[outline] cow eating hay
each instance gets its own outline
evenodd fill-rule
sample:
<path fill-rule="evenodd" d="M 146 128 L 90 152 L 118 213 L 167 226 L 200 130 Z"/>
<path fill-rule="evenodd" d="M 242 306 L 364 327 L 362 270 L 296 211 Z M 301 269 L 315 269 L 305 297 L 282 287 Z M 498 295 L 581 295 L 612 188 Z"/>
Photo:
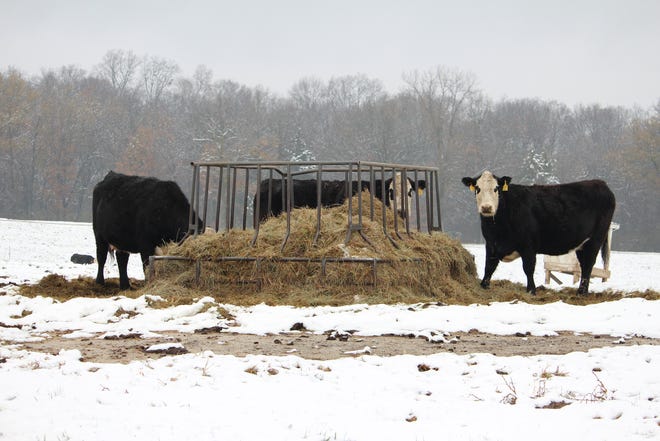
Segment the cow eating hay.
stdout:
<path fill-rule="evenodd" d="M 188 232 L 190 206 L 185 196 L 177 184 L 172 181 L 163 181 L 152 177 L 132 176 L 111 171 L 94 187 L 92 203 L 92 223 L 95 237 L 98 267 L 96 282 L 101 285 L 105 284 L 104 267 L 109 253 L 115 251 L 120 275 L 120 286 L 122 290 L 130 288 L 127 267 L 130 253 L 140 253 L 144 267 L 148 262 L 149 256 L 154 255 L 158 246 L 166 242 L 182 240 Z M 198 217 L 197 228 L 203 229 L 202 221 Z"/>
<path fill-rule="evenodd" d="M 396 207 L 401 217 L 405 219 L 412 204 L 412 196 L 415 191 L 421 193 L 426 187 L 426 180 L 415 181 L 408 177 L 404 184 L 405 190 L 402 198 L 401 184 L 403 177 L 402 172 L 398 172 L 386 180 L 375 179 L 373 184 L 368 180 L 357 181 L 335 180 L 326 180 L 318 181 L 314 179 L 292 179 L 292 208 L 316 208 L 319 204 L 323 207 L 329 207 L 338 206 L 344 203 L 349 193 L 354 196 L 361 191 L 373 191 L 374 197 L 380 201 L 384 201 L 386 206 L 392 208 Z M 271 216 L 278 216 L 287 209 L 284 202 L 288 187 L 288 181 L 280 179 L 267 179 L 262 181 L 259 190 L 254 197 L 255 216 L 254 225 L 257 226 L 257 212 L 259 223 Z"/>

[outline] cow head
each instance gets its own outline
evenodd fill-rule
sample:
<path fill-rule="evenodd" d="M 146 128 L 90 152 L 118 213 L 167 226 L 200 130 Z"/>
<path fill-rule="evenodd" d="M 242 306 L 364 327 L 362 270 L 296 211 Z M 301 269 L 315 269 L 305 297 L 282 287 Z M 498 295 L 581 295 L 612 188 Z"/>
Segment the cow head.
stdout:
<path fill-rule="evenodd" d="M 494 217 L 499 205 L 499 201 L 502 192 L 508 191 L 508 186 L 512 178 L 506 176 L 499 178 L 495 176 L 489 171 L 484 171 L 478 178 L 463 177 L 462 181 L 465 186 L 469 187 L 471 191 L 475 193 L 478 211 L 481 216 L 488 217 Z"/>
<path fill-rule="evenodd" d="M 406 219 L 408 215 L 407 210 L 409 210 L 412 205 L 413 192 L 417 190 L 420 194 L 426 188 L 426 184 L 425 180 L 420 180 L 416 182 L 410 178 L 407 178 L 404 184 L 404 191 L 402 194 L 402 174 L 398 172 L 395 174 L 394 179 L 390 178 L 386 182 L 387 193 L 386 206 L 393 207 L 396 205 L 397 211 L 402 218 Z M 405 200 L 401 195 L 405 194 Z"/>

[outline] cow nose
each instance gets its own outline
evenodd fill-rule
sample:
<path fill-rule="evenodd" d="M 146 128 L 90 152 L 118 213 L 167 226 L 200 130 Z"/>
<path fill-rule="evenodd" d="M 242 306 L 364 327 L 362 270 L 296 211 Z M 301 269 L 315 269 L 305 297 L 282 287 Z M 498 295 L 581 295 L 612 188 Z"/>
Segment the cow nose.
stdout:
<path fill-rule="evenodd" d="M 491 214 L 493 210 L 493 209 L 492 205 L 483 205 L 481 208 L 482 215 L 483 214 Z"/>

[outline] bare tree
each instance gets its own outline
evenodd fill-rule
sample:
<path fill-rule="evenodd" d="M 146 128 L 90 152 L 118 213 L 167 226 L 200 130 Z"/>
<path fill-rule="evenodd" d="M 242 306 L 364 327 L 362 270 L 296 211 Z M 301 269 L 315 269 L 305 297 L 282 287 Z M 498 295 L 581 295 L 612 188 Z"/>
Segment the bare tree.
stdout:
<path fill-rule="evenodd" d="M 332 78 L 329 82 L 327 88 L 327 93 L 330 104 L 336 109 L 349 109 L 360 108 L 365 105 L 372 104 L 377 100 L 384 96 L 383 86 L 381 80 L 371 79 L 362 74 L 350 75 Z"/>
<path fill-rule="evenodd" d="M 193 79 L 194 93 L 199 97 L 209 97 L 212 92 L 213 74 L 212 70 L 203 65 L 199 65 L 196 69 L 193 75 Z"/>
<path fill-rule="evenodd" d="M 0 215 L 7 216 L 13 212 L 18 213 L 22 216 L 33 216 L 32 210 L 33 198 L 32 189 L 34 182 L 35 158 L 37 154 L 36 131 L 39 125 L 39 118 L 35 117 L 36 101 L 36 94 L 33 88 L 20 72 L 12 69 L 5 73 L 0 73 L 0 174 L 2 178 L 0 182 L 0 196 L 3 201 L 0 210 Z"/>
<path fill-rule="evenodd" d="M 424 72 L 414 71 L 403 76 L 408 92 L 417 99 L 425 120 L 429 125 L 436 146 L 438 163 L 442 168 L 446 161 L 447 154 L 452 147 L 452 143 L 456 135 L 456 129 L 461 112 L 467 107 L 469 101 L 476 96 L 478 92 L 474 74 L 439 66 L 433 70 Z"/>
<path fill-rule="evenodd" d="M 156 57 L 145 57 L 142 63 L 142 82 L 147 102 L 152 103 L 158 103 L 166 89 L 173 84 L 175 76 L 180 70 L 177 64 L 171 61 Z"/>
<path fill-rule="evenodd" d="M 610 153 L 621 149 L 625 142 L 626 131 L 631 119 L 629 112 L 622 108 L 612 107 L 603 107 L 599 105 L 591 105 L 589 106 L 579 106 L 574 110 L 576 134 L 574 157 L 573 163 L 576 167 L 575 174 L 580 177 L 602 177 L 608 174 L 610 166 L 602 160 Z"/>
<path fill-rule="evenodd" d="M 322 105 L 327 101 L 327 88 L 323 81 L 315 77 L 307 77 L 300 80 L 293 85 L 289 92 L 289 96 L 295 106 L 305 111 L 310 111 L 319 110 Z"/>
<path fill-rule="evenodd" d="M 118 92 L 119 95 L 123 95 L 135 80 L 137 72 L 141 62 L 137 56 L 131 51 L 125 52 L 121 50 L 112 50 L 107 52 L 100 64 L 96 66 L 96 70 L 101 77 L 109 81 L 114 89 Z"/>

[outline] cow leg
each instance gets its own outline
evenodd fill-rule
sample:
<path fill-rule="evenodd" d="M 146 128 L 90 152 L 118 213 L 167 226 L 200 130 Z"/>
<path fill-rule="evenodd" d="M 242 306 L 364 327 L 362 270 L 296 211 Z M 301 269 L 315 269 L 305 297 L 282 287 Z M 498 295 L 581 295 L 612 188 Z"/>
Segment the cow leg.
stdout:
<path fill-rule="evenodd" d="M 576 251 L 576 255 L 580 264 L 581 272 L 581 279 L 580 284 L 577 290 L 578 294 L 588 294 L 589 286 L 592 270 L 596 260 L 599 249 L 599 247 L 594 240 L 589 240 L 583 245 L 582 249 Z"/>
<path fill-rule="evenodd" d="M 482 288 L 487 289 L 490 285 L 490 281 L 493 274 L 499 263 L 499 259 L 495 256 L 494 252 L 490 250 L 488 246 L 486 248 L 486 256 L 485 263 L 484 276 L 481 283 Z"/>
<path fill-rule="evenodd" d="M 536 293 L 536 288 L 534 280 L 534 274 L 536 262 L 536 254 L 532 253 L 524 253 L 526 254 L 521 254 L 524 272 L 527 278 L 527 285 L 526 290 L 533 295 Z"/>
<path fill-rule="evenodd" d="M 96 242 L 96 254 L 98 267 L 97 272 L 96 283 L 104 286 L 104 266 L 106 262 L 109 249 L 109 245 L 107 242 L 97 239 Z"/>
<path fill-rule="evenodd" d="M 144 275 L 145 275 L 145 281 L 148 277 L 148 273 L 149 259 L 150 256 L 155 254 L 156 253 L 155 249 L 154 251 L 148 252 L 141 252 L 140 254 L 142 262 Z"/>
<path fill-rule="evenodd" d="M 127 273 L 127 267 L 130 254 L 126 252 L 117 250 L 116 253 L 116 258 L 118 266 L 120 279 L 120 289 L 123 290 L 130 289 L 130 285 Z"/>
<path fill-rule="evenodd" d="M 576 255 L 580 264 L 581 270 L 581 279 L 577 294 L 588 294 L 591 274 L 597 258 L 598 253 L 603 245 L 607 237 L 611 220 L 611 212 L 610 215 L 601 217 L 592 234 L 590 239 L 585 242 L 580 249 L 576 250 Z"/>

